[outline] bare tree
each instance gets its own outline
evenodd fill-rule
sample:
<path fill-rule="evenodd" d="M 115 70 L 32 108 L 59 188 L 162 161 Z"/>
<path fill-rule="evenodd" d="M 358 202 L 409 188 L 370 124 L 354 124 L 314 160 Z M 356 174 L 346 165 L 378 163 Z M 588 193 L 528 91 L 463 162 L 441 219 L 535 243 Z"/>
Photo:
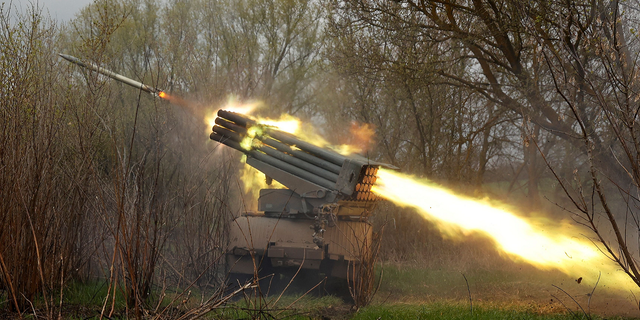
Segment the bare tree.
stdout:
<path fill-rule="evenodd" d="M 612 260 L 616 262 L 633 281 L 640 286 L 640 274 L 637 260 L 640 249 L 636 241 L 640 227 L 638 199 L 640 183 L 638 124 L 638 112 L 640 96 L 638 77 L 639 72 L 637 51 L 640 43 L 635 30 L 629 27 L 638 24 L 638 13 L 632 9 L 639 3 L 622 4 L 618 1 L 586 3 L 576 1 L 550 8 L 538 7 L 533 4 L 527 7 L 527 27 L 538 36 L 539 47 L 556 93 L 562 99 L 557 103 L 565 108 L 575 122 L 576 133 L 575 140 L 583 144 L 582 149 L 586 154 L 583 166 L 575 165 L 574 173 L 577 183 L 571 184 L 557 174 L 556 177 L 577 211 L 574 215 L 578 221 L 592 230 L 595 239 L 604 253 Z M 562 16 L 562 21 L 550 15 L 541 15 L 541 10 L 554 12 Z M 554 169 L 556 164 L 548 160 L 549 167 Z M 604 162 L 607 158 L 614 162 Z"/>
<path fill-rule="evenodd" d="M 344 26 L 356 25 L 372 37 L 389 32 L 400 38 L 402 29 L 418 35 L 421 52 L 431 58 L 429 71 L 437 76 L 433 82 L 471 90 L 479 96 L 474 100 L 498 108 L 489 115 L 500 115 L 497 121 L 505 124 L 505 154 L 522 154 L 521 165 L 515 172 L 515 178 L 525 171 L 528 181 L 528 192 L 531 199 L 538 198 L 538 177 L 542 155 L 577 210 L 576 219 L 590 228 L 605 253 L 613 260 L 637 283 L 639 275 L 635 260 L 639 248 L 630 240 L 637 235 L 638 163 L 636 123 L 638 104 L 637 61 L 638 41 L 636 31 L 632 26 L 637 24 L 637 3 L 623 3 L 616 1 L 567 1 L 563 2 L 521 1 L 367 1 L 331 1 L 338 21 L 345 21 Z M 401 51 L 387 42 L 376 42 L 368 52 L 387 50 L 392 58 L 401 57 Z M 406 63 L 410 59 L 378 59 L 378 66 L 395 61 Z M 567 181 L 572 170 L 578 182 L 575 191 Z M 465 100 L 456 110 L 469 107 L 469 100 Z M 518 144 L 521 152 L 513 151 Z M 415 75 L 418 68 L 410 68 Z M 519 143 L 517 132 L 522 134 Z"/>

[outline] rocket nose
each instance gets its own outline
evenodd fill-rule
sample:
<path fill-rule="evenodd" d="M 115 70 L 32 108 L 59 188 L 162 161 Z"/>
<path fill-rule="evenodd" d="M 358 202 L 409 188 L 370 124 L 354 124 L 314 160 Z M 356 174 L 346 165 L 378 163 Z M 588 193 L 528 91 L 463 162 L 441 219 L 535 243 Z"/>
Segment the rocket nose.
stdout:
<path fill-rule="evenodd" d="M 60 53 L 59 52 L 59 56 L 70 62 L 77 63 L 78 59 L 72 56 L 66 54 Z"/>

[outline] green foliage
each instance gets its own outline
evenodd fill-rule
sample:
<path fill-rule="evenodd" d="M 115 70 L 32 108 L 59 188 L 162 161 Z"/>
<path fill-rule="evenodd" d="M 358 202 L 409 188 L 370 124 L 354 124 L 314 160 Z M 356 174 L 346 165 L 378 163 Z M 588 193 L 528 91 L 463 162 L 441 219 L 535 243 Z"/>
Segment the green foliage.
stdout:
<path fill-rule="evenodd" d="M 310 319 L 319 318 L 318 314 L 322 314 L 324 310 L 337 307 L 344 309 L 344 302 L 339 298 L 332 296 L 315 297 L 309 296 L 289 295 L 285 294 L 275 303 L 277 297 L 271 297 L 266 299 L 267 304 L 263 306 L 258 306 L 243 300 L 229 305 L 213 312 L 208 316 L 213 319 L 250 319 L 274 317 L 278 319 Z M 344 316 L 347 313 L 345 309 Z"/>
<path fill-rule="evenodd" d="M 102 307 L 104 299 L 109 295 L 113 295 L 113 292 L 108 293 L 109 283 L 106 281 L 87 281 L 89 282 L 72 281 L 66 285 L 63 293 L 64 303 L 69 305 L 82 306 L 90 308 L 97 308 L 98 310 Z M 116 289 L 115 296 L 116 296 L 115 305 L 116 310 L 122 310 L 126 305 L 126 300 L 121 290 Z"/>
<path fill-rule="evenodd" d="M 419 305 L 378 305 L 365 307 L 351 318 L 355 320 L 380 319 L 446 319 L 448 320 L 455 319 L 523 319 L 528 320 L 541 319 L 603 319 L 599 317 L 588 316 L 583 314 L 574 315 L 570 313 L 556 314 L 540 314 L 532 310 L 527 310 L 526 308 L 494 307 L 475 306 L 471 312 L 469 304 L 453 302 L 455 303 L 430 303 Z"/>

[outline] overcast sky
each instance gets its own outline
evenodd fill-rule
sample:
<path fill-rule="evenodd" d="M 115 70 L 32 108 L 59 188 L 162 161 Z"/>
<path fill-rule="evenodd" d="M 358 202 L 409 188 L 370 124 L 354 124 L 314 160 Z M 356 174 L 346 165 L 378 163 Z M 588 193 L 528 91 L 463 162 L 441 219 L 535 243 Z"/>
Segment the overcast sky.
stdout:
<path fill-rule="evenodd" d="M 92 2 L 92 0 L 20 0 L 16 1 L 14 0 L 13 5 L 18 8 L 21 12 L 25 12 L 30 5 L 37 3 L 39 7 L 43 7 L 43 14 L 49 13 L 52 19 L 62 22 L 67 22 L 71 19 L 84 7 Z"/>

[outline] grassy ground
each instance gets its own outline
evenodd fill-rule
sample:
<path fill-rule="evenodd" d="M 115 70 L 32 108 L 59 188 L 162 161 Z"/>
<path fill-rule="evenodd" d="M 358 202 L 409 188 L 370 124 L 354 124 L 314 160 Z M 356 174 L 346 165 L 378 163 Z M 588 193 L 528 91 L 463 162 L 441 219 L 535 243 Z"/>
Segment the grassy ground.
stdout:
<path fill-rule="evenodd" d="M 504 268 L 454 270 L 450 268 L 428 268 L 416 266 L 393 264 L 379 265 L 383 275 L 379 290 L 372 304 L 357 311 L 352 310 L 349 305 L 334 297 L 313 298 L 305 297 L 297 301 L 298 296 L 286 296 L 276 304 L 269 304 L 277 318 L 304 319 L 606 319 L 634 319 L 640 317 L 640 312 L 631 295 L 616 295 L 599 288 L 591 295 L 593 288 L 587 287 L 560 273 L 540 271 L 528 266 L 505 263 Z M 261 314 L 242 301 L 216 313 L 212 318 L 247 319 Z"/>
<path fill-rule="evenodd" d="M 633 296 L 617 295 L 599 289 L 591 296 L 592 288 L 586 287 L 559 273 L 542 272 L 526 266 L 515 268 L 511 266 L 491 270 L 468 268 L 464 270 L 395 264 L 379 265 L 383 275 L 381 285 L 372 304 L 357 311 L 339 298 L 332 296 L 316 297 L 284 294 L 279 300 L 277 294 L 263 299 L 243 299 L 207 314 L 204 319 L 241 319 L 264 318 L 287 319 L 589 319 L 631 319 L 640 317 L 640 313 Z M 64 319 L 90 319 L 100 314 L 107 287 L 103 281 L 68 285 L 64 293 L 64 306 L 62 314 Z M 170 310 L 163 314 L 175 318 L 191 308 L 197 307 L 203 296 L 194 290 L 188 301 L 170 306 Z M 114 318 L 126 318 L 124 299 L 117 291 Z M 0 314 L 0 318 L 10 318 L 11 314 Z M 161 308 L 167 305 L 166 300 Z"/>
<path fill-rule="evenodd" d="M 584 314 L 561 313 L 555 314 L 542 314 L 537 311 L 524 308 L 515 308 L 510 306 L 504 307 L 495 306 L 493 307 L 482 306 L 471 309 L 469 305 L 457 302 L 441 302 L 437 303 L 418 304 L 408 305 L 401 304 L 389 305 L 376 305 L 365 308 L 353 316 L 352 319 L 364 320 L 367 319 L 459 319 L 472 319 L 476 320 L 487 319 L 520 319 L 524 320 L 529 319 L 590 319 Z M 601 319 L 599 316 L 595 316 L 591 319 Z"/>
<path fill-rule="evenodd" d="M 528 319 L 535 315 L 542 315 L 552 318 L 558 315 L 573 317 L 573 315 L 597 315 L 605 317 L 619 316 L 629 318 L 640 318 L 637 301 L 632 293 L 626 293 L 607 291 L 603 288 L 588 287 L 581 283 L 558 272 L 544 272 L 529 266 L 504 263 L 505 267 L 490 270 L 466 268 L 468 270 L 434 269 L 414 266 L 390 265 L 382 265 L 383 273 L 383 280 L 376 298 L 371 308 L 386 306 L 398 312 L 409 312 L 417 316 L 425 312 L 435 312 L 427 317 L 434 317 L 436 310 L 445 314 L 442 310 L 443 306 L 448 306 L 459 316 L 449 315 L 442 318 L 460 318 L 469 313 L 471 304 L 478 311 L 474 317 L 482 318 L 481 314 L 486 313 L 489 318 L 504 318 L 498 314 L 504 312 L 518 314 L 518 318 Z M 423 309 L 425 305 L 430 307 Z"/>

